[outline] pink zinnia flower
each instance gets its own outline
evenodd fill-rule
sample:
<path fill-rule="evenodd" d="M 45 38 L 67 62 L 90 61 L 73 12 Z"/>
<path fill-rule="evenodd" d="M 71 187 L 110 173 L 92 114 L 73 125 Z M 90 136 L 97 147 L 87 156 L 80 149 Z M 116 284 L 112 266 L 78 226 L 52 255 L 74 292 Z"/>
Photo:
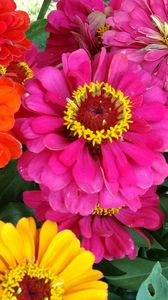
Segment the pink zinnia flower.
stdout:
<path fill-rule="evenodd" d="M 61 58 L 63 53 L 70 52 L 74 51 L 80 48 L 84 48 L 86 50 L 92 55 L 100 51 L 100 49 L 102 46 L 102 37 L 103 33 L 111 27 L 106 23 L 107 16 L 108 17 L 111 15 L 113 10 L 119 8 L 121 0 L 112 0 L 108 5 L 105 5 L 103 0 L 60 0 L 57 5 L 57 9 L 51 12 L 48 17 L 48 23 L 46 27 L 46 31 L 50 33 L 47 43 L 45 52 L 39 56 L 40 65 L 42 66 L 55 65 L 61 62 Z"/>
<path fill-rule="evenodd" d="M 141 229 L 157 230 L 163 224 L 163 213 L 158 209 L 159 199 L 155 192 L 155 188 L 151 188 L 141 199 L 142 206 L 136 213 L 126 207 L 120 208 L 122 209 L 116 208 L 103 209 L 98 205 L 90 215 L 84 217 L 78 214 L 62 213 L 56 211 L 51 208 L 48 201 L 48 193 L 45 191 L 29 191 L 24 193 L 24 200 L 27 205 L 35 209 L 35 213 L 37 218 L 43 221 L 43 220 L 47 219 L 55 221 L 59 224 L 59 230 L 70 228 L 77 236 L 82 237 L 82 245 L 87 249 L 92 251 L 96 257 L 96 262 L 100 261 L 104 258 L 110 260 L 116 258 L 122 258 L 127 255 L 128 257 L 132 259 L 136 257 L 135 247 L 133 239 L 130 233 L 125 229 L 128 227 L 134 229 L 150 242 Z"/>
<path fill-rule="evenodd" d="M 165 89 L 168 90 L 168 66 L 167 62 L 168 50 L 168 6 L 167 1 L 159 0 L 123 0 L 120 9 L 114 12 L 113 16 L 108 18 L 107 22 L 111 27 L 112 29 L 104 33 L 103 38 L 103 42 L 108 46 L 118 46 L 130 49 L 124 49 L 124 52 L 128 52 L 132 60 L 141 60 L 145 68 L 161 78 L 164 82 Z"/>
<path fill-rule="evenodd" d="M 47 67 L 39 71 L 34 79 L 27 81 L 26 88 L 27 92 L 24 98 L 24 106 L 33 113 L 31 117 L 19 120 L 17 126 L 23 136 L 23 141 L 29 150 L 21 158 L 19 164 L 19 171 L 26 180 L 32 180 L 49 188 L 57 208 L 64 206 L 69 208 L 72 213 L 79 212 L 83 215 L 91 214 L 98 201 L 102 207 L 117 207 L 128 206 L 135 211 L 142 206 L 139 196 L 153 185 L 160 184 L 168 174 L 168 167 L 164 158 L 160 152 L 165 150 L 168 145 L 168 132 L 167 109 L 165 105 L 166 97 L 156 80 L 152 78 L 150 74 L 141 70 L 139 66 L 128 62 L 127 57 L 123 55 L 117 55 L 113 57 L 103 49 L 100 55 L 96 56 L 92 64 L 90 59 L 85 51 L 81 49 L 69 54 L 63 54 L 63 70 L 52 67 Z"/>

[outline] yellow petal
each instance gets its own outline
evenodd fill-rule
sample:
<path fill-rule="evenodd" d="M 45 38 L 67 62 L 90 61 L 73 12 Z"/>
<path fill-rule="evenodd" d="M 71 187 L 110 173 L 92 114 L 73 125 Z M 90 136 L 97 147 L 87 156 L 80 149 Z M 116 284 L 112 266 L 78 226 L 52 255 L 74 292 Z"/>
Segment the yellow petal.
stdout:
<path fill-rule="evenodd" d="M 22 239 L 20 235 L 16 229 L 12 224 L 8 223 L 6 223 L 3 227 L 1 233 L 1 237 L 3 242 L 13 255 L 19 264 L 23 262 L 25 258 L 24 255 L 23 248 L 23 244 Z"/>
<path fill-rule="evenodd" d="M 109 289 L 108 288 L 108 287 L 107 283 L 106 283 L 102 281 L 93 281 L 89 282 L 77 285 L 69 290 L 65 292 L 68 294 L 68 292 L 70 293 L 74 293 L 76 292 L 85 290 L 90 289 L 105 290 Z"/>
<path fill-rule="evenodd" d="M 2 275 L 2 273 L 5 274 L 8 268 L 6 267 L 8 266 L 4 264 L 6 263 L 2 260 L 1 259 L 0 257 L 0 279 Z M 1 282 L 1 279 L 0 280 Z"/>
<path fill-rule="evenodd" d="M 0 238 L 0 256 L 2 260 L 2 262 L 5 262 L 3 263 L 12 267 L 16 266 L 16 262 L 15 258 L 10 250 L 10 249 L 7 248 L 4 244 L 2 240 Z M 2 267 L 4 270 L 3 264 Z M 1 267 L 0 269 L 1 271 Z"/>
<path fill-rule="evenodd" d="M 41 228 L 39 236 L 39 242 L 38 259 L 37 257 L 38 262 L 40 262 L 49 245 L 55 236 L 56 236 L 57 232 L 57 224 L 55 222 L 47 221 L 45 222 L 44 222 Z"/>
<path fill-rule="evenodd" d="M 86 251 L 80 254 L 76 257 L 73 260 L 66 268 L 63 272 L 59 274 L 60 278 L 62 278 L 63 279 L 65 283 L 65 287 L 67 286 L 69 281 L 75 279 L 73 278 L 77 278 L 86 272 L 90 269 L 91 269 L 95 259 L 94 255 L 90 252 L 88 251 Z"/>
<path fill-rule="evenodd" d="M 31 233 L 34 240 L 34 244 L 36 240 L 36 234 L 37 232 L 36 225 L 35 221 L 33 217 L 31 217 L 27 218 L 27 219 L 29 223 L 29 229 Z"/>
<path fill-rule="evenodd" d="M 69 290 L 74 287 L 81 284 L 87 283 L 91 281 L 96 281 L 102 278 L 103 276 L 103 275 L 100 271 L 92 269 L 89 270 L 80 276 L 79 276 L 76 278 L 69 278 L 69 281 L 67 281 L 65 286 L 65 290 Z"/>
<path fill-rule="evenodd" d="M 39 265 L 43 267 L 47 267 L 52 266 L 52 265 L 55 261 L 59 260 L 59 257 L 63 250 L 63 249 L 67 248 L 72 241 L 75 237 L 75 235 L 69 230 L 65 230 L 63 231 L 58 233 L 53 239 L 49 245 L 46 251 L 39 264 Z"/>
<path fill-rule="evenodd" d="M 74 238 L 70 244 L 65 248 L 63 250 L 59 255 L 58 259 L 55 260 L 53 264 L 50 268 L 51 272 L 55 272 L 53 273 L 57 274 L 64 270 L 67 265 L 80 253 L 80 241 L 76 238 Z"/>
<path fill-rule="evenodd" d="M 91 289 L 83 291 L 82 291 L 75 293 L 74 293 L 67 295 L 64 296 L 64 300 L 107 300 L 108 298 L 107 291 L 103 290 Z"/>
<path fill-rule="evenodd" d="M 33 262 L 34 262 L 35 258 L 35 252 L 34 237 L 30 229 L 29 222 L 28 218 L 21 218 L 18 223 L 17 222 L 16 228 L 18 232 L 22 238 L 23 243 L 22 247 L 24 252 L 24 255 L 26 259 L 26 261 Z"/>

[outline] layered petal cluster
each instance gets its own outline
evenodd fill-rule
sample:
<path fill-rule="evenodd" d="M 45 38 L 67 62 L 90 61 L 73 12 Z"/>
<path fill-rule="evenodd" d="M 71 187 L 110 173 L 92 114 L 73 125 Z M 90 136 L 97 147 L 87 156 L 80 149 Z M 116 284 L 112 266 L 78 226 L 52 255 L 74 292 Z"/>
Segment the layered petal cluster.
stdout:
<path fill-rule="evenodd" d="M 128 257 L 132 259 L 136 257 L 135 246 L 132 236 L 126 229 L 131 228 L 146 237 L 141 230 L 143 228 L 151 230 L 157 230 L 163 222 L 163 215 L 158 208 L 159 204 L 159 199 L 155 192 L 155 188 L 152 187 L 141 199 L 142 207 L 135 212 L 127 207 L 124 207 L 120 209 L 101 209 L 99 204 L 93 212 L 93 213 L 87 216 L 82 216 L 78 214 L 70 214 L 69 212 L 61 213 L 53 209 L 52 208 L 48 201 L 48 194 L 47 190 L 39 191 L 29 191 L 24 193 L 24 200 L 27 205 L 35 209 L 35 213 L 37 218 L 42 221 L 46 219 L 52 220 L 57 222 L 59 226 L 59 230 L 70 228 L 78 237 L 82 236 L 82 245 L 87 249 L 92 251 L 96 258 L 96 262 L 100 261 L 104 258 L 110 260 L 116 258 L 122 258 L 127 255 Z"/>
<path fill-rule="evenodd" d="M 161 183 L 168 174 L 168 166 L 161 152 L 168 148 L 168 115 L 165 94 L 162 90 L 160 81 L 141 69 L 139 65 L 129 62 L 126 56 L 119 54 L 114 56 L 103 49 L 92 62 L 86 52 L 81 49 L 69 54 L 63 54 L 62 69 L 47 67 L 38 72 L 34 79 L 27 81 L 26 88 L 27 92 L 23 100 L 25 108 L 32 113 L 31 117 L 18 119 L 16 129 L 29 150 L 20 159 L 18 169 L 25 180 L 33 180 L 50 191 L 48 200 L 54 209 L 63 212 L 68 209 L 70 213 L 79 213 L 84 216 L 92 213 L 97 203 L 103 208 L 115 208 L 128 207 L 135 212 L 142 207 L 141 197 L 150 187 Z"/>
<path fill-rule="evenodd" d="M 57 223 L 49 221 L 44 222 L 40 230 L 36 229 L 36 225 L 33 218 L 21 218 L 15 227 L 13 224 L 0 222 L 0 270 L 1 274 L 0 283 L 0 296 L 2 300 L 22 299 L 31 300 L 36 299 L 41 300 L 45 299 L 56 300 L 79 300 L 83 299 L 92 300 L 107 300 L 107 284 L 98 280 L 103 277 L 101 272 L 91 268 L 94 262 L 94 256 L 91 252 L 87 251 L 80 247 L 80 242 L 70 230 L 65 230 L 61 232 L 57 233 Z"/>
<path fill-rule="evenodd" d="M 108 46 L 118 46 L 118 49 L 124 48 L 123 52 L 127 52 L 132 60 L 139 60 L 145 68 L 159 77 L 163 80 L 165 89 L 168 90 L 168 75 L 167 77 L 168 69 L 167 65 L 168 45 L 168 12 L 167 1 L 157 0 L 156 1 L 150 0 L 123 0 L 120 9 L 114 12 L 113 16 L 109 17 L 107 22 L 111 27 L 111 29 L 103 34 L 103 42 Z"/>
<path fill-rule="evenodd" d="M 0 64 L 4 66 L 8 66 L 11 61 L 18 61 L 22 59 L 23 55 L 23 51 L 31 46 L 31 42 L 25 37 L 25 33 L 27 29 L 28 29 L 30 24 L 30 20 L 28 15 L 26 12 L 22 11 L 17 11 L 15 2 L 12 0 L 1 0 L 0 7 Z"/>
<path fill-rule="evenodd" d="M 22 153 L 22 148 L 21 144 L 11 133 L 11 131 L 14 125 L 14 115 L 19 109 L 21 102 L 21 96 L 23 93 L 22 87 L 21 86 L 16 84 L 12 81 L 10 79 L 4 78 L 0 78 L 0 168 L 4 167 L 11 159 L 17 159 Z"/>
<path fill-rule="evenodd" d="M 89 53 L 93 55 L 100 51 L 102 45 L 102 38 L 103 32 L 109 29 L 106 19 L 112 14 L 113 10 L 119 8 L 121 0 L 111 0 L 107 7 L 103 0 L 60 0 L 57 4 L 57 9 L 51 12 L 48 17 L 48 23 L 46 27 L 46 31 L 50 33 L 47 43 L 45 51 L 39 57 L 39 61 L 41 66 L 53 65 L 59 64 L 63 53 L 70 52 L 74 51 L 80 48 L 84 48 Z"/>

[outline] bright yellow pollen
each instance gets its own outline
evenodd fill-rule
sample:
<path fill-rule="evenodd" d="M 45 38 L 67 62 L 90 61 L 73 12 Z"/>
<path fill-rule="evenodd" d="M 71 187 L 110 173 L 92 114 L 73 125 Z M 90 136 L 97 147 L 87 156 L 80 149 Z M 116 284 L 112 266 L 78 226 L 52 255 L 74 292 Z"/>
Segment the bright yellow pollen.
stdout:
<path fill-rule="evenodd" d="M 97 29 L 96 34 L 96 39 L 98 44 L 102 44 L 102 41 L 103 33 L 109 30 L 110 30 L 111 26 L 107 23 L 105 23 L 105 24 Z"/>
<path fill-rule="evenodd" d="M 79 86 L 76 91 L 73 92 L 72 99 L 67 100 L 66 110 L 64 112 L 64 121 L 65 119 L 64 125 L 66 125 L 67 129 L 71 131 L 74 136 L 82 137 L 89 142 L 91 142 L 94 147 L 97 144 L 101 144 L 103 141 L 108 140 L 112 143 L 113 139 L 119 139 L 123 134 L 129 130 L 129 124 L 133 122 L 131 119 L 132 118 L 131 109 L 131 102 L 129 98 L 123 94 L 123 92 L 119 90 L 117 91 L 110 85 L 108 83 L 100 82 L 91 82 L 89 86 L 86 82 L 83 87 Z M 76 115 L 81 103 L 85 101 L 88 96 L 88 92 L 92 94 L 93 97 L 97 96 L 101 96 L 103 90 L 104 94 L 103 95 L 104 98 L 111 96 L 111 103 L 114 103 L 116 109 L 120 112 L 118 121 L 116 125 L 112 127 L 112 126 L 107 129 L 98 130 L 94 131 L 89 128 L 87 128 L 80 122 L 76 120 Z M 102 121 L 105 122 L 105 120 Z"/>
<path fill-rule="evenodd" d="M 7 68 L 2 65 L 0 65 L 0 73 L 1 75 L 5 75 L 7 71 Z"/>
<path fill-rule="evenodd" d="M 31 69 L 26 62 L 20 62 L 19 61 L 18 66 L 23 68 L 24 69 L 26 73 L 26 77 L 24 78 L 23 83 L 27 80 L 32 78 L 33 77 L 33 73 Z"/>
<path fill-rule="evenodd" d="M 96 207 L 92 213 L 92 215 L 107 216 L 113 216 L 113 215 L 118 213 L 120 212 L 120 208 L 101 208 L 99 203 L 98 205 L 97 203 Z"/>
<path fill-rule="evenodd" d="M 3 282 L 1 286 L 3 290 L 3 295 L 1 299 L 2 300 L 17 300 L 17 295 L 19 295 L 22 291 L 20 285 L 20 284 L 26 275 L 32 278 L 45 279 L 46 284 L 49 280 L 51 283 L 51 287 L 50 294 L 51 292 L 50 300 L 61 300 L 63 299 L 64 289 L 64 284 L 62 280 L 49 271 L 45 269 L 40 267 L 36 264 L 32 263 L 27 263 L 29 264 L 20 265 L 15 268 L 10 270 L 4 277 Z M 49 300 L 47 296 L 44 300 Z"/>

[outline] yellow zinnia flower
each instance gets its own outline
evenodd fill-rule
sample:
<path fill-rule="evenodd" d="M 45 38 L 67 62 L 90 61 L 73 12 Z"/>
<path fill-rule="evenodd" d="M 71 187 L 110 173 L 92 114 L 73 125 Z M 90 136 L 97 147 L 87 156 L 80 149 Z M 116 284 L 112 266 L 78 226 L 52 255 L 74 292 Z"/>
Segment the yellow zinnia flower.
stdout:
<path fill-rule="evenodd" d="M 34 219 L 30 217 L 20 219 L 16 226 L 10 223 L 4 223 L 0 220 L 0 299 L 3 300 L 80 300 L 103 300 L 107 299 L 107 284 L 98 280 L 103 277 L 101 272 L 91 268 L 94 262 L 94 256 L 91 252 L 87 251 L 80 247 L 80 242 L 70 230 L 65 230 L 57 233 L 57 224 L 47 220 L 38 231 Z"/>

